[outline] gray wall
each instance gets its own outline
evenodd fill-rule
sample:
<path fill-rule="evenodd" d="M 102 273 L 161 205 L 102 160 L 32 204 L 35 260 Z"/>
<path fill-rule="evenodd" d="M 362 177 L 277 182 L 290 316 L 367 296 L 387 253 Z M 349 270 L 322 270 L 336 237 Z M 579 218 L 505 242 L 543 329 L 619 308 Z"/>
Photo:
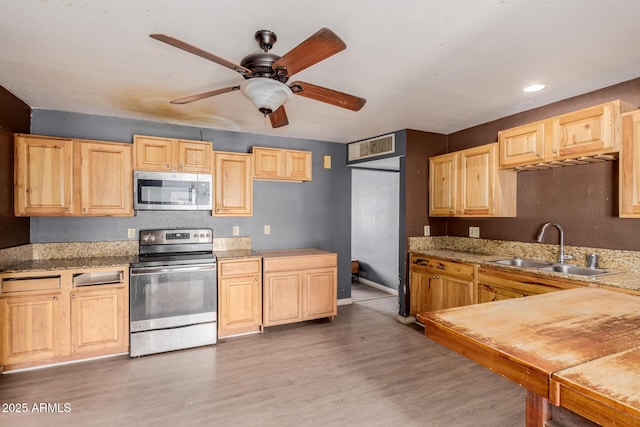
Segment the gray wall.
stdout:
<path fill-rule="evenodd" d="M 136 120 L 45 110 L 33 110 L 31 133 L 54 136 L 83 138 L 131 143 L 134 134 L 173 137 L 196 140 L 212 141 L 215 151 L 250 152 L 251 146 L 260 146 L 306 150 L 313 152 L 313 177 L 311 182 L 301 183 L 254 181 L 253 217 L 212 217 L 209 212 L 139 212 L 135 217 L 121 218 L 44 218 L 32 217 L 31 222 L 31 243 L 57 242 L 127 240 L 127 228 L 139 229 L 170 227 L 212 227 L 215 237 L 232 237 L 232 226 L 239 226 L 241 236 L 251 236 L 253 249 L 320 248 L 338 253 L 338 298 L 350 298 L 350 247 L 351 185 L 350 170 L 346 166 L 346 147 L 342 144 L 223 131 Z M 332 155 L 332 169 L 323 169 L 323 155 Z M 271 228 L 271 235 L 263 235 L 263 227 L 267 223 Z"/>
<path fill-rule="evenodd" d="M 399 211 L 400 177 L 399 172 L 391 171 L 360 169 L 354 168 L 352 172 L 352 215 L 351 219 L 352 233 L 351 252 L 353 258 L 358 259 L 360 266 L 359 276 L 377 283 L 398 290 L 399 254 L 398 242 L 400 209 Z"/>

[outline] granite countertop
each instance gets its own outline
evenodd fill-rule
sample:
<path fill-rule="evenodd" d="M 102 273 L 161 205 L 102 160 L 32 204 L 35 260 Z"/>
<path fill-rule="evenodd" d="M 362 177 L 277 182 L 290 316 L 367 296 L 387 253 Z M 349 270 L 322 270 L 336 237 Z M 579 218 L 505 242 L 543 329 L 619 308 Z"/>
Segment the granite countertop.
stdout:
<path fill-rule="evenodd" d="M 619 273 L 613 273 L 592 277 L 571 275 L 558 272 L 544 271 L 533 268 L 527 268 L 497 264 L 490 261 L 511 258 L 507 256 L 490 255 L 451 250 L 431 249 L 426 250 L 415 250 L 410 252 L 413 254 L 421 254 L 428 256 L 436 257 L 448 260 L 476 264 L 504 270 L 517 271 L 529 274 L 534 274 L 571 280 L 577 282 L 581 282 L 590 287 L 618 288 L 636 292 L 640 292 L 640 273 L 619 271 Z"/>
<path fill-rule="evenodd" d="M 35 272 L 45 271 L 87 269 L 95 268 L 112 267 L 127 266 L 137 258 L 134 256 L 116 256 L 112 257 L 90 257 L 34 260 L 20 261 L 9 265 L 0 271 L 3 274 L 12 273 Z"/>
<path fill-rule="evenodd" d="M 238 249 L 234 250 L 229 250 L 213 251 L 218 261 L 230 260 L 250 258 L 261 258 L 261 255 L 257 252 L 253 250 L 247 249 Z"/>

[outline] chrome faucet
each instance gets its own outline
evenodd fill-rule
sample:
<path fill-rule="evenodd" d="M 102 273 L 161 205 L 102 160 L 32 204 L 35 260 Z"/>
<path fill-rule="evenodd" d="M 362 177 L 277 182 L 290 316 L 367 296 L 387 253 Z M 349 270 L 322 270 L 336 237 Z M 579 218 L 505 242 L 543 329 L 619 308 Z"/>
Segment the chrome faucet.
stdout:
<path fill-rule="evenodd" d="M 562 228 L 559 224 L 548 222 L 543 225 L 543 226 L 537 238 L 537 242 L 542 242 L 543 237 L 547 227 L 551 225 L 556 227 L 558 229 L 560 238 L 558 258 L 558 263 L 563 264 L 565 260 L 574 258 L 570 255 L 565 255 L 564 240 L 564 233 Z"/>

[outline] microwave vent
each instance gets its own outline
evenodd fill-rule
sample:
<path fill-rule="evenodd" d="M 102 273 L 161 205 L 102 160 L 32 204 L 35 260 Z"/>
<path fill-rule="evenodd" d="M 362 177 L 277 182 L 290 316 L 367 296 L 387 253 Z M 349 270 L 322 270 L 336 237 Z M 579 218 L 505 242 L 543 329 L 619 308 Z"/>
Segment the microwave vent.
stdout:
<path fill-rule="evenodd" d="M 392 134 L 387 135 L 349 144 L 348 149 L 348 161 L 356 160 L 389 154 L 393 154 L 395 151 L 395 135 Z"/>

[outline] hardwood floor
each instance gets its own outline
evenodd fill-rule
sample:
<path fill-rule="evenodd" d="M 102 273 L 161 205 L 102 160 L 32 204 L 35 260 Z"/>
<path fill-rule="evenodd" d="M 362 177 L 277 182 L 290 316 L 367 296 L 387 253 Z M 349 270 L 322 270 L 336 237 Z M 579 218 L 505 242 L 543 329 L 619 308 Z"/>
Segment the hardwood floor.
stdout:
<path fill-rule="evenodd" d="M 0 413 L 0 426 L 190 426 L 194 425 L 245 426 L 517 426 L 524 425 L 525 391 L 518 386 L 429 340 L 417 325 L 402 325 L 396 321 L 396 298 L 374 299 L 340 307 L 334 321 L 325 320 L 268 328 L 264 333 L 221 340 L 218 345 L 136 358 L 120 357 L 4 375 L 0 378 L 0 404 L 26 403 L 29 411 L 25 413 Z M 39 413 L 31 411 L 34 403 L 59 404 L 61 412 L 68 403 L 71 412 Z"/>

